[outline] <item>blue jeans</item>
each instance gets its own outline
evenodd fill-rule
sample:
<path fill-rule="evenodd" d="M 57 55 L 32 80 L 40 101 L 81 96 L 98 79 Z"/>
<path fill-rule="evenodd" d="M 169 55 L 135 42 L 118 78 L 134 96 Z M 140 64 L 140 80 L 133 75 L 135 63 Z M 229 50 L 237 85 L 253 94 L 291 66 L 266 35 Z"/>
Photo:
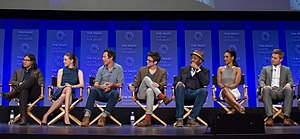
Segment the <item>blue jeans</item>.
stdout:
<path fill-rule="evenodd" d="M 87 109 L 91 112 L 94 107 L 95 100 L 103 102 L 108 102 L 106 106 L 105 111 L 107 114 L 111 114 L 114 108 L 118 101 L 119 94 L 118 91 L 114 90 L 112 90 L 109 92 L 105 92 L 102 90 L 97 88 L 93 88 L 91 91 L 91 92 L 88 97 L 86 104 L 85 109 Z"/>
<path fill-rule="evenodd" d="M 181 85 L 179 85 L 176 89 L 176 118 L 179 120 L 183 118 L 184 110 L 184 101 L 187 100 L 195 100 L 194 103 L 194 105 L 192 111 L 189 116 L 189 119 L 194 120 L 199 114 L 204 103 L 205 103 L 208 93 L 207 89 L 205 88 L 196 89 L 196 90 L 187 89 Z"/>

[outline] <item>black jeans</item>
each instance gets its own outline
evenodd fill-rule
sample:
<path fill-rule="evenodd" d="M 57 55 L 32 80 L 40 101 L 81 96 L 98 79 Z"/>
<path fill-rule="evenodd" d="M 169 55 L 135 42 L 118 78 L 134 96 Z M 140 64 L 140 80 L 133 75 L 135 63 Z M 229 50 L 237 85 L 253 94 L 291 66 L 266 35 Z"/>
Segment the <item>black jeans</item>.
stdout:
<path fill-rule="evenodd" d="M 27 105 L 28 103 L 33 101 L 37 99 L 39 96 L 41 92 L 40 85 L 39 87 L 37 79 L 33 77 L 29 77 L 28 79 L 24 81 L 21 85 L 18 86 L 14 89 L 16 90 L 19 97 L 20 104 L 19 108 L 21 116 L 26 116 L 27 112 Z"/>

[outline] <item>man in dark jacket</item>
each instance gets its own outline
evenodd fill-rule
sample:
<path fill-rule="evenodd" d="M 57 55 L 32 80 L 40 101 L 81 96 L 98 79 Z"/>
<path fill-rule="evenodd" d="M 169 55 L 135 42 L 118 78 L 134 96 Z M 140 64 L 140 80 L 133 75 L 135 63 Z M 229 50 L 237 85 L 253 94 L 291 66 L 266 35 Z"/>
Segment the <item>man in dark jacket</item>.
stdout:
<path fill-rule="evenodd" d="M 191 64 L 188 66 L 183 67 L 180 69 L 178 77 L 174 84 L 175 88 L 176 96 L 175 94 L 176 100 L 176 116 L 177 120 L 176 125 L 177 127 L 181 127 L 183 126 L 184 100 L 194 101 L 194 106 L 192 110 L 192 111 L 188 117 L 187 125 L 190 126 L 194 127 L 195 126 L 199 126 L 199 125 L 195 120 L 196 118 L 199 114 L 202 108 L 202 107 L 206 100 L 208 92 L 206 88 L 206 87 L 209 83 L 210 77 L 210 71 L 202 66 L 201 65 L 201 64 L 204 60 L 204 54 L 201 50 L 196 50 L 191 53 Z"/>

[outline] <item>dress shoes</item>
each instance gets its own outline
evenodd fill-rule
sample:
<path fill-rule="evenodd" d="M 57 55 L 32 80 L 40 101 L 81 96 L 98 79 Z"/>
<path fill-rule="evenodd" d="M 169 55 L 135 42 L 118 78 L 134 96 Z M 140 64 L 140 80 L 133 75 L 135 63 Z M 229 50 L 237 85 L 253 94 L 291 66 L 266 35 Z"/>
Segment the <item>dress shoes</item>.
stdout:
<path fill-rule="evenodd" d="M 149 121 L 145 119 L 143 120 L 137 124 L 137 126 L 142 127 L 147 127 L 152 125 L 150 119 Z"/>
<path fill-rule="evenodd" d="M 106 117 L 102 116 L 101 115 L 98 121 L 97 126 L 102 126 L 100 127 L 105 126 L 106 122 Z"/>
<path fill-rule="evenodd" d="M 1 94 L 6 100 L 11 101 L 11 99 L 15 98 L 17 94 L 17 92 L 14 88 L 12 91 L 7 93 L 1 92 Z"/>
<path fill-rule="evenodd" d="M 89 126 L 89 122 L 90 118 L 89 116 L 84 116 L 83 121 L 82 119 L 81 125 L 82 127 L 86 127 Z"/>
<path fill-rule="evenodd" d="M 164 104 L 167 105 L 172 101 L 172 98 L 168 98 L 166 95 L 165 98 L 163 100 Z"/>
<path fill-rule="evenodd" d="M 286 126 L 291 126 L 291 122 L 290 118 L 284 118 L 284 122 L 283 125 Z"/>
<path fill-rule="evenodd" d="M 273 120 L 272 118 L 268 118 L 266 122 L 265 123 L 266 126 L 273 126 L 274 125 Z"/>
<path fill-rule="evenodd" d="M 27 124 L 26 117 L 25 116 L 21 116 L 21 118 L 19 124 L 20 125 L 26 125 Z"/>
<path fill-rule="evenodd" d="M 177 120 L 176 124 L 174 125 L 177 127 L 183 127 L 184 125 L 183 124 L 183 120 L 181 119 L 182 120 Z"/>
<path fill-rule="evenodd" d="M 200 126 L 199 123 L 198 123 L 194 120 L 188 119 L 187 124 L 187 126 L 192 127 L 199 127 Z"/>

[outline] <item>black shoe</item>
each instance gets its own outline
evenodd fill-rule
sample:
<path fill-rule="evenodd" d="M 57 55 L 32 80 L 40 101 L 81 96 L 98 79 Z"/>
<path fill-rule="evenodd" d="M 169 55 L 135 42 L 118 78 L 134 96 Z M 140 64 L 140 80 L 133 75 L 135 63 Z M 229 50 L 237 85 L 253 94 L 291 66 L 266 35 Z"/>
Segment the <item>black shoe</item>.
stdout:
<path fill-rule="evenodd" d="M 1 92 L 1 94 L 4 98 L 10 102 L 12 98 L 11 99 L 7 93 L 5 93 Z"/>
<path fill-rule="evenodd" d="M 42 126 L 47 126 L 47 123 L 41 123 Z"/>
<path fill-rule="evenodd" d="M 26 117 L 22 116 L 24 117 L 21 117 L 19 124 L 20 125 L 26 125 L 27 124 L 26 119 Z"/>
<path fill-rule="evenodd" d="M 64 126 L 72 126 L 72 124 L 69 124 L 63 123 Z"/>

